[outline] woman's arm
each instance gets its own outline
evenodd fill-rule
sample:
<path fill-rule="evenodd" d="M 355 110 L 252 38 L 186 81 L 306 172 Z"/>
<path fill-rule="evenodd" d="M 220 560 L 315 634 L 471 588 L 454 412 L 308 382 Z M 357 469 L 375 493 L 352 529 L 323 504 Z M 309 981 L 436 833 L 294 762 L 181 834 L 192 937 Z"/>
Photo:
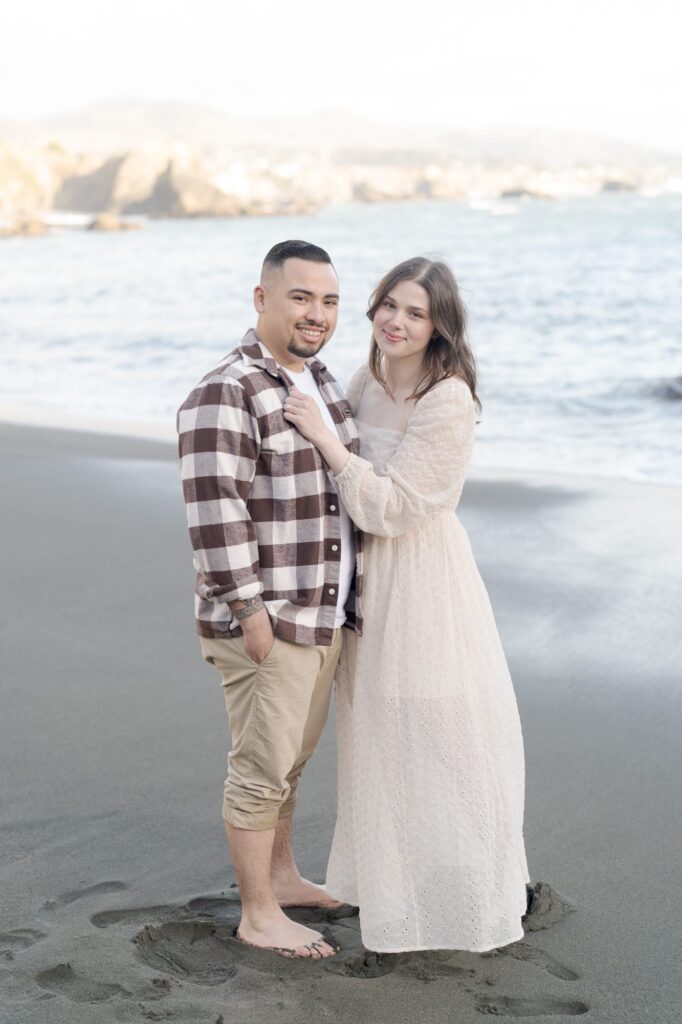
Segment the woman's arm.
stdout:
<path fill-rule="evenodd" d="M 433 512 L 456 506 L 462 489 L 473 445 L 475 418 L 474 403 L 468 386 L 456 377 L 438 384 L 418 402 L 401 443 L 382 474 L 377 474 L 370 462 L 348 452 L 324 425 L 314 402 L 306 396 L 292 393 L 290 414 L 284 413 L 320 451 L 334 474 L 341 497 L 350 516 L 362 530 L 381 536 L 396 536 L 416 525 Z"/>

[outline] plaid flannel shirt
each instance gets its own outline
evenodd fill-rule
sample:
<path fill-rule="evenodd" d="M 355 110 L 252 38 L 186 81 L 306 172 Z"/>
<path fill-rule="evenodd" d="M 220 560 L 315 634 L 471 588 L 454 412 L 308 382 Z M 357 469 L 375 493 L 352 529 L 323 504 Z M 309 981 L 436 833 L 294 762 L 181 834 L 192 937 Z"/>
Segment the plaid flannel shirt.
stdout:
<path fill-rule="evenodd" d="M 227 602 L 262 595 L 276 635 L 285 640 L 308 645 L 330 645 L 334 631 L 340 570 L 340 498 L 334 479 L 316 448 L 283 418 L 283 403 L 293 382 L 272 357 L 253 330 L 249 330 L 239 346 L 197 384 L 179 410 L 177 420 L 184 497 L 197 574 L 195 601 L 197 633 L 206 638 L 223 638 L 242 634 Z M 344 447 L 357 455 L 359 449 L 358 435 L 350 407 L 339 386 L 322 362 L 314 358 L 308 362 Z M 362 587 L 362 534 L 355 528 L 356 565 L 353 583 L 346 606 L 347 625 L 361 634 L 360 598 Z"/>

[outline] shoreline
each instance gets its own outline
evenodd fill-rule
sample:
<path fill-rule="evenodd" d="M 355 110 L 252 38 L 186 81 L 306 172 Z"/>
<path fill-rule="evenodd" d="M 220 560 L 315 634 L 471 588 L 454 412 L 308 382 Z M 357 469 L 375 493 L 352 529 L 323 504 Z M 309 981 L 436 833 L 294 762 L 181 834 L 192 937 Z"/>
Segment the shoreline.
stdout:
<path fill-rule="evenodd" d="M 145 458 L 177 459 L 177 437 L 174 425 L 164 425 L 164 421 L 97 419 L 93 417 L 73 417 L 48 413 L 44 416 L 29 418 L 28 412 L 19 413 L 19 407 L 0 406 L 0 441 L 6 448 L 12 435 L 20 444 L 22 437 L 43 435 L 43 442 L 51 444 L 67 444 L 73 452 L 96 454 L 105 447 L 111 457 Z M 562 487 L 570 486 L 573 481 L 585 487 L 598 486 L 659 488 L 669 491 L 682 491 L 682 479 L 678 482 L 654 480 L 621 476 L 607 476 L 596 473 L 548 470 L 531 467 L 476 465 L 474 461 L 467 474 L 468 480 L 526 483 Z"/>

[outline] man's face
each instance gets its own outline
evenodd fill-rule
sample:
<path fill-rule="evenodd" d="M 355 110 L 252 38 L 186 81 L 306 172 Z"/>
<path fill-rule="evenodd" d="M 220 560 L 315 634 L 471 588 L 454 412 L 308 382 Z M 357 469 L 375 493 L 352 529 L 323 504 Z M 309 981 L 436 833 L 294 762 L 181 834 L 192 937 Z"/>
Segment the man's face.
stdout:
<path fill-rule="evenodd" d="M 331 338 L 336 326 L 338 314 L 338 280 L 332 265 L 294 258 L 285 261 L 280 268 L 267 268 L 261 284 L 254 290 L 254 305 L 259 314 L 257 328 L 261 337 L 276 360 L 283 365 L 296 366 L 303 360 L 315 355 Z"/>

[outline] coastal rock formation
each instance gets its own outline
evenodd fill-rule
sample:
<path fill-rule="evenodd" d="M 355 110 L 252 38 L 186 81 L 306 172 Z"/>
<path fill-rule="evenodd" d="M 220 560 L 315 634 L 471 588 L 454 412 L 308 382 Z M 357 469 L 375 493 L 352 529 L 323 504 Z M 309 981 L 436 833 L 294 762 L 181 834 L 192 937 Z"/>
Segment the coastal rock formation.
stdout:
<path fill-rule="evenodd" d="M 44 220 L 37 217 L 24 217 L 16 219 L 0 230 L 0 237 L 27 236 L 39 236 L 47 233 L 48 228 Z"/>
<path fill-rule="evenodd" d="M 175 161 L 171 159 L 156 179 L 150 192 L 146 197 L 122 202 L 120 207 L 123 212 L 158 217 L 234 216 L 244 211 L 238 200 L 222 191 L 210 182 L 202 172 L 201 166 L 188 166 L 183 162 Z"/>
<path fill-rule="evenodd" d="M 166 148 L 147 147 L 129 153 L 111 157 L 86 173 L 74 174 L 65 178 L 55 197 L 55 207 L 64 210 L 93 213 L 103 211 L 114 213 L 126 212 L 126 208 L 145 201 L 153 191 L 159 177 L 167 167 L 172 155 Z"/>
<path fill-rule="evenodd" d="M 121 231 L 136 230 L 142 226 L 138 223 L 124 220 L 114 214 L 106 213 L 100 213 L 92 220 L 87 229 L 91 231 Z"/>
<path fill-rule="evenodd" d="M 56 195 L 64 178 L 91 164 L 93 158 L 67 152 L 57 142 L 38 148 L 11 146 L 0 142 L 0 217 L 13 218 L 28 216 L 54 207 Z"/>
<path fill-rule="evenodd" d="M 398 145 L 395 130 L 352 119 L 338 131 L 324 130 L 325 144 L 309 142 L 317 134 L 286 119 L 246 124 L 218 113 L 185 106 L 121 103 L 99 106 L 96 122 L 92 111 L 3 131 L 6 142 L 0 141 L 0 222 L 44 214 L 48 211 L 164 217 L 195 217 L 308 213 L 333 203 L 429 200 L 485 200 L 585 196 L 636 189 L 649 196 L 682 190 L 682 163 L 676 158 L 615 144 L 595 146 L 561 144 L 561 138 L 485 138 L 420 130 L 410 135 L 411 146 Z M 70 151 L 61 142 L 88 148 Z"/>

